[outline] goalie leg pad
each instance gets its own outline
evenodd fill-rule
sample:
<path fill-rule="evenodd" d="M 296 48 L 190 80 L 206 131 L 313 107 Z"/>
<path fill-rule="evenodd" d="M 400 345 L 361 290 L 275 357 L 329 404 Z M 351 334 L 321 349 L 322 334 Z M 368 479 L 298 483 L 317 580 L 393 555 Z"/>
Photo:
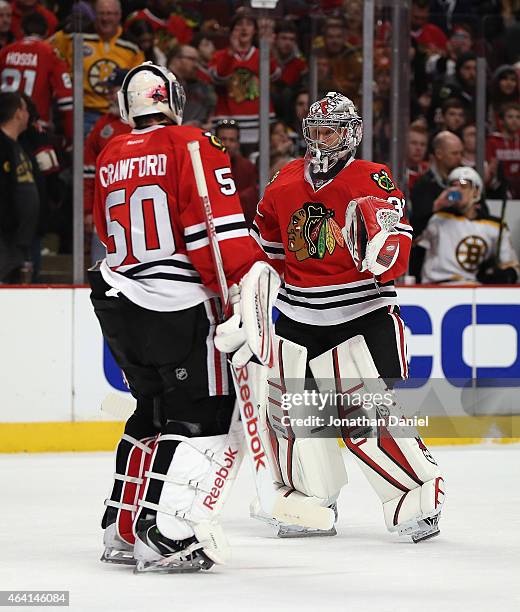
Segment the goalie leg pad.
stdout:
<path fill-rule="evenodd" d="M 444 499 L 444 488 L 442 476 L 434 459 L 417 433 L 410 428 L 405 432 L 395 427 L 378 425 L 370 437 L 354 436 L 350 428 L 342 426 L 342 436 L 346 446 L 354 455 L 361 468 L 383 504 L 386 524 L 390 530 L 397 530 L 402 523 L 439 513 Z M 404 410 L 395 402 L 395 398 L 380 377 L 364 338 L 359 335 L 348 340 L 311 361 L 310 365 L 314 373 L 319 373 L 317 380 L 322 393 L 334 392 L 338 396 L 348 394 L 354 390 L 360 395 L 387 397 L 390 392 L 392 399 L 390 404 L 381 404 L 373 411 L 365 414 L 374 418 L 383 419 L 391 415 L 404 416 Z M 329 380 L 333 380 L 334 390 L 327 387 Z"/>
<path fill-rule="evenodd" d="M 105 547 L 115 547 L 118 539 L 126 544 L 133 545 L 135 541 L 134 519 L 137 513 L 139 497 L 142 493 L 143 477 L 153 451 L 156 441 L 156 436 L 138 440 L 127 434 L 123 434 L 116 453 L 116 470 L 114 474 L 114 486 L 110 498 L 105 500 L 106 512 L 102 523 L 105 528 Z M 109 516 L 115 514 L 115 521 L 111 521 Z"/>
<path fill-rule="evenodd" d="M 238 473 L 242 458 L 241 437 L 241 427 L 232 426 L 228 434 L 214 436 L 190 438 L 175 434 L 166 434 L 159 436 L 151 469 L 145 472 L 146 484 L 146 495 L 139 503 L 142 514 L 151 509 L 156 515 L 156 523 L 161 534 L 172 540 L 183 540 L 195 536 L 204 544 L 203 550 L 217 563 L 224 563 L 229 555 L 228 548 L 220 527 L 216 521 Z M 166 452 L 172 456 L 165 474 L 159 469 L 165 463 L 158 456 Z"/>
<path fill-rule="evenodd" d="M 318 437 L 319 431 L 312 427 L 292 427 L 293 419 L 303 418 L 310 415 L 312 411 L 309 406 L 301 406 L 299 402 L 290 403 L 293 396 L 304 397 L 307 354 L 306 348 L 283 338 L 275 337 L 275 351 L 273 368 L 269 371 L 267 424 L 274 456 L 278 467 L 280 482 L 316 500 L 319 505 L 328 506 L 335 502 L 341 489 L 347 482 L 347 476 L 341 451 L 336 440 Z"/>

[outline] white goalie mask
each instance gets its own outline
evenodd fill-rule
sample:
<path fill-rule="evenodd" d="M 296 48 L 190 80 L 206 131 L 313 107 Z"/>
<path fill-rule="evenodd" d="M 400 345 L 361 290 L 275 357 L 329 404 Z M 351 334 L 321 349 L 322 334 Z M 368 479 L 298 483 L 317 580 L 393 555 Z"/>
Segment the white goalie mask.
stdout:
<path fill-rule="evenodd" d="M 303 134 L 308 146 L 306 158 L 314 165 L 314 172 L 324 172 L 333 167 L 338 160 L 349 153 L 353 154 L 360 143 L 362 138 L 362 121 L 353 102 L 345 96 L 336 92 L 328 92 L 325 97 L 313 103 L 310 107 L 307 117 L 303 119 Z"/>
<path fill-rule="evenodd" d="M 121 119 L 135 128 L 135 118 L 152 114 L 161 113 L 179 125 L 182 123 L 183 112 L 186 99 L 184 89 L 173 73 L 161 66 L 155 65 L 151 62 L 146 62 L 129 71 L 118 94 Z"/>

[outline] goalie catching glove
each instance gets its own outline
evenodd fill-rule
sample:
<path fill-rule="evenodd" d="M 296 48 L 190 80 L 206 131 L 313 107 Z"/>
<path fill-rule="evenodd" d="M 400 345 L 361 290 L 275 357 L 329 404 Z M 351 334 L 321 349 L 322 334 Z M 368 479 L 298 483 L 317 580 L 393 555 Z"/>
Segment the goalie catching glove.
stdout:
<path fill-rule="evenodd" d="M 274 269 L 265 262 L 256 262 L 242 279 L 239 288 L 235 287 L 230 288 L 230 299 L 234 309 L 234 314 L 225 322 L 217 326 L 214 342 L 217 349 L 224 353 L 234 353 L 232 363 L 236 366 L 244 366 L 254 355 L 262 365 L 270 365 L 272 358 L 272 338 L 273 334 L 272 309 L 280 284 L 280 278 Z"/>
<path fill-rule="evenodd" d="M 390 269 L 397 259 L 399 254 L 399 242 L 398 233 L 395 227 L 400 219 L 400 214 L 395 210 L 394 206 L 385 200 L 374 196 L 366 196 L 350 201 L 347 207 L 345 219 L 345 225 L 342 232 L 356 268 L 361 272 L 368 271 L 377 277 Z"/>

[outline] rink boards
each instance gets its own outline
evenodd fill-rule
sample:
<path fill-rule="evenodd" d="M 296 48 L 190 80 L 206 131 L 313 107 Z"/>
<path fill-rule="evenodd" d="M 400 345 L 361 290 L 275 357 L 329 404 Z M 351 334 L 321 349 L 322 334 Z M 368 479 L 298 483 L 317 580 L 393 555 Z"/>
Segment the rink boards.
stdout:
<path fill-rule="evenodd" d="M 110 421 L 99 409 L 101 401 L 110 392 L 125 393 L 120 373 L 104 343 L 89 301 L 89 291 L 85 288 L 0 288 L 0 326 L 2 397 L 0 408 L 0 452 L 76 450 L 108 450 L 113 448 L 122 428 L 122 423 Z M 399 289 L 403 317 L 406 323 L 411 375 L 421 381 L 417 388 L 409 391 L 419 398 L 427 392 L 428 381 L 439 380 L 456 399 L 461 397 L 460 381 L 470 378 L 491 380 L 520 379 L 520 288 L 505 287 L 443 288 L 404 287 Z M 431 418 L 429 430 L 423 432 L 431 443 L 463 443 L 479 441 L 488 436 L 507 438 L 520 437 L 520 415 L 520 399 L 517 406 L 510 402 L 490 408 L 492 414 L 469 417 L 463 406 L 452 406 L 448 425 L 441 412 Z"/>

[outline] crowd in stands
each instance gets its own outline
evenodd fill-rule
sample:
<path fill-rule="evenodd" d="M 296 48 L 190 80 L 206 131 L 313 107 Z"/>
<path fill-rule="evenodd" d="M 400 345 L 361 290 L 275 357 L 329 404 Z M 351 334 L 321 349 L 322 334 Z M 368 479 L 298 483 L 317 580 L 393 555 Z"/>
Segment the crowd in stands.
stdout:
<path fill-rule="evenodd" d="M 72 110 L 73 32 L 83 32 L 84 156 L 85 226 L 88 263 L 103 253 L 93 231 L 91 210 L 96 157 L 108 140 L 130 128 L 119 119 L 116 93 L 127 71 L 146 60 L 168 67 L 182 83 L 188 96 L 183 122 L 214 131 L 227 147 L 247 222 L 252 223 L 259 195 L 258 174 L 260 36 L 270 41 L 270 176 L 306 151 L 300 123 L 310 107 L 310 61 L 316 62 L 318 97 L 333 89 L 349 96 L 361 110 L 363 63 L 363 0 L 281 0 L 274 11 L 259 13 L 240 0 L 125 0 L 88 0 L 56 2 L 52 0 L 0 0 L 0 156 L 7 161 L 0 169 L 0 182 L 6 186 L 0 208 L 0 283 L 38 282 L 42 238 L 47 234 L 58 235 L 59 252 L 70 252 L 72 239 Z M 475 167 L 477 157 L 476 96 L 477 56 L 487 59 L 486 159 L 482 186 L 476 185 L 480 202 L 471 208 L 475 220 L 488 215 L 485 197 L 520 199 L 520 0 L 412 0 L 410 12 L 411 99 L 407 149 L 407 184 L 402 186 L 408 195 L 409 213 L 417 240 L 410 272 L 420 281 L 424 257 L 429 257 L 424 234 L 433 215 L 453 209 L 452 190 L 465 187 L 465 179 L 450 180 L 450 174 L 459 167 Z M 388 164 L 390 144 L 391 7 L 377 4 L 374 38 L 373 160 Z M 14 206 L 24 189 L 34 183 L 31 199 L 34 218 L 29 224 L 26 211 L 15 221 Z M 24 139 L 24 116 L 35 137 Z"/>

